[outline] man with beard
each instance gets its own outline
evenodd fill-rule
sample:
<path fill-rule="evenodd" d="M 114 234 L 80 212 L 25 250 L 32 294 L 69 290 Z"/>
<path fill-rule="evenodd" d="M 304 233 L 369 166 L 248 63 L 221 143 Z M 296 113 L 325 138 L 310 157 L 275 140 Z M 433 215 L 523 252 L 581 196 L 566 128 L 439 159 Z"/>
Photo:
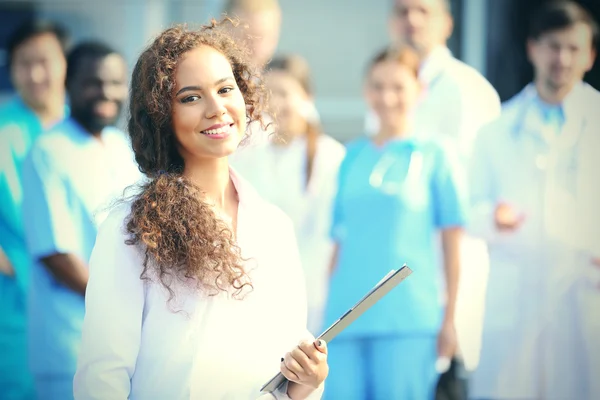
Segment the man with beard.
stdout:
<path fill-rule="evenodd" d="M 75 47 L 67 59 L 66 86 L 71 105 L 71 116 L 48 131 L 36 142 L 24 163 L 23 170 L 24 201 L 22 210 L 27 242 L 32 263 L 29 293 L 29 360 L 39 399 L 72 399 L 72 380 L 75 372 L 84 313 L 84 298 L 88 277 L 88 261 L 95 241 L 97 227 L 107 212 L 111 201 L 119 197 L 127 186 L 136 182 L 139 177 L 128 142 L 123 133 L 112 127 L 116 122 L 127 95 L 126 64 L 122 56 L 103 43 L 87 42 Z"/>
<path fill-rule="evenodd" d="M 33 384 L 27 363 L 26 318 L 26 301 L 30 263 L 21 219 L 22 187 L 20 175 L 23 162 L 30 148 L 43 131 L 63 119 L 67 111 L 65 104 L 65 86 L 67 33 L 63 28 L 52 22 L 35 19 L 24 23 L 9 36 L 7 44 L 11 82 L 17 93 L 0 106 L 0 295 L 0 347 L 3 351 L 0 361 L 0 378 L 1 398 L 7 400 L 27 400 L 33 398 Z"/>
<path fill-rule="evenodd" d="M 551 2 L 535 14 L 528 41 L 528 56 L 534 68 L 534 81 L 504 104 L 500 118 L 485 129 L 475 145 L 471 182 L 471 200 L 473 208 L 470 230 L 487 240 L 490 256 L 490 270 L 480 365 L 473 375 L 472 399 L 573 399 L 590 400 L 600 398 L 598 358 L 600 329 L 598 280 L 600 200 L 597 172 L 600 167 L 600 116 L 598 112 L 600 92 L 581 81 L 593 65 L 599 38 L 599 28 L 589 13 L 573 1 Z"/>

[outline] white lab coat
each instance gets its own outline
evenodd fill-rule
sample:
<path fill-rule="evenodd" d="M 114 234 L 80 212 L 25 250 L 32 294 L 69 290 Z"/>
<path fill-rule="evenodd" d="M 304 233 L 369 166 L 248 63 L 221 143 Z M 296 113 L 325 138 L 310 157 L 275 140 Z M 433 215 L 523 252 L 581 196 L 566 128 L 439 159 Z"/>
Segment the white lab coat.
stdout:
<path fill-rule="evenodd" d="M 231 163 L 256 189 L 263 198 L 283 210 L 293 221 L 307 284 L 308 312 L 308 329 L 317 336 L 322 328 L 322 314 L 326 299 L 328 282 L 328 267 L 332 256 L 333 244 L 329 235 L 332 213 L 333 200 L 337 190 L 337 173 L 345 154 L 345 149 L 343 145 L 327 135 L 319 135 L 312 173 L 308 188 L 306 186 L 306 138 L 297 138 L 285 146 L 279 146 L 269 142 L 247 149 L 243 148 L 231 158 Z"/>
<path fill-rule="evenodd" d="M 587 356 L 599 346 L 593 344 L 594 329 L 598 338 L 598 316 L 591 313 L 590 303 L 598 302 L 599 292 L 591 290 L 593 268 L 590 261 L 593 252 L 598 251 L 598 190 L 592 176 L 599 166 L 598 113 L 593 107 L 600 99 L 600 93 L 583 83 L 576 86 L 563 103 L 565 122 L 561 133 L 544 135 L 546 128 L 536 116 L 534 104 L 537 94 L 534 86 L 530 85 L 503 106 L 501 117 L 484 129 L 475 146 L 471 168 L 470 193 L 472 209 L 469 225 L 470 232 L 487 240 L 490 258 L 490 270 L 486 299 L 481 359 L 472 381 L 472 398 L 509 399 L 592 399 L 591 392 L 588 376 L 600 376 L 600 372 Z M 495 229 L 493 214 L 497 202 L 507 202 L 525 214 L 525 222 L 515 233 L 500 233 Z M 596 239 L 589 239 L 595 229 Z"/>
<path fill-rule="evenodd" d="M 500 115 L 500 99 L 495 89 L 478 71 L 454 57 L 447 47 L 438 47 L 424 61 L 420 69 L 419 76 L 425 87 L 422 98 L 415 110 L 414 121 L 415 135 L 445 142 L 452 145 L 457 151 L 464 167 L 467 163 L 473 144 L 480 129 Z M 488 258 L 485 244 L 481 240 L 465 235 L 461 243 L 461 270 L 455 320 L 459 345 L 466 368 L 472 371 L 478 364 L 481 337 L 483 306 L 488 266 Z M 367 115 L 366 128 L 368 134 L 375 134 L 378 128 L 378 122 L 374 113 Z"/>
<path fill-rule="evenodd" d="M 260 396 L 260 387 L 279 371 L 281 358 L 302 340 L 311 340 L 312 336 L 306 329 L 306 302 L 303 275 L 291 221 L 280 210 L 264 201 L 249 184 L 232 170 L 231 177 L 239 196 L 237 239 L 253 288 L 240 299 L 236 299 L 223 292 L 212 296 L 174 279 L 172 286 L 177 293 L 169 303 L 169 292 L 154 279 L 147 281 L 140 279 L 144 255 L 140 249 L 124 244 L 127 237 L 124 226 L 130 210 L 129 202 L 113 210 L 100 228 L 90 263 L 90 276 L 85 299 L 86 309 L 78 367 L 74 380 L 74 398 L 80 400 L 168 399 L 179 400 L 217 399 L 221 400 L 271 398 L 290 400 L 283 390 L 275 392 L 274 396 Z M 308 396 L 312 400 L 321 398 L 324 385 Z"/>

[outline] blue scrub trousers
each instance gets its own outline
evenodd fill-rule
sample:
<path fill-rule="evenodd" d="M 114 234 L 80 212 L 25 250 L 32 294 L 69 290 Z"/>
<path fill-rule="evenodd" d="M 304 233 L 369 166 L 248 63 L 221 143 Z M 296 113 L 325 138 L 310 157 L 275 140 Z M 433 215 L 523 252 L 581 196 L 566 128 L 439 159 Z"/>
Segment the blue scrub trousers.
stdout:
<path fill-rule="evenodd" d="M 0 400 L 33 400 L 35 396 L 33 379 L 29 369 L 28 358 L 28 344 L 25 318 L 26 312 L 25 297 L 13 278 L 0 273 Z"/>
<path fill-rule="evenodd" d="M 437 357 L 437 337 L 433 336 L 397 336 L 370 338 L 337 338 L 328 345 L 328 363 L 331 370 L 325 384 L 324 400 L 390 400 L 433 400 L 436 386 L 439 376 L 435 369 Z"/>
<path fill-rule="evenodd" d="M 37 396 L 37 400 L 74 400 L 73 389 L 73 382 L 74 374 L 72 375 L 51 375 L 35 376 L 35 381 Z"/>

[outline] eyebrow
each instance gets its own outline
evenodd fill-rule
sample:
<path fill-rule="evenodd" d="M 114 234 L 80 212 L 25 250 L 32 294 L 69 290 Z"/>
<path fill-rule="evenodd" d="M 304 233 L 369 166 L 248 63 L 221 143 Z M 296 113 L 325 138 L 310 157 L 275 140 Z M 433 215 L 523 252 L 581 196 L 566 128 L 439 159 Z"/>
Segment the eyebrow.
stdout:
<path fill-rule="evenodd" d="M 187 86 L 180 89 L 176 94 L 176 96 L 184 92 L 189 91 L 200 91 L 203 89 L 199 86 L 191 85 L 193 86 Z M 230 76 L 226 77 L 224 77 L 218 80 L 214 83 L 215 86 L 227 81 L 232 80 L 234 80 L 234 77 Z"/>

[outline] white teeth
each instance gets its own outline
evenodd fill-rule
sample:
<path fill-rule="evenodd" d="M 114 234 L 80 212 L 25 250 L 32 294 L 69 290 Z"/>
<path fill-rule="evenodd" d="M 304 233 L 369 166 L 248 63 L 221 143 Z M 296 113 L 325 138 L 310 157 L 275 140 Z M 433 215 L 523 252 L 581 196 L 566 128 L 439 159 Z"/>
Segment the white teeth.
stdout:
<path fill-rule="evenodd" d="M 201 133 L 209 135 L 223 134 L 228 132 L 230 128 L 230 125 L 226 125 L 217 129 L 206 130 Z"/>

